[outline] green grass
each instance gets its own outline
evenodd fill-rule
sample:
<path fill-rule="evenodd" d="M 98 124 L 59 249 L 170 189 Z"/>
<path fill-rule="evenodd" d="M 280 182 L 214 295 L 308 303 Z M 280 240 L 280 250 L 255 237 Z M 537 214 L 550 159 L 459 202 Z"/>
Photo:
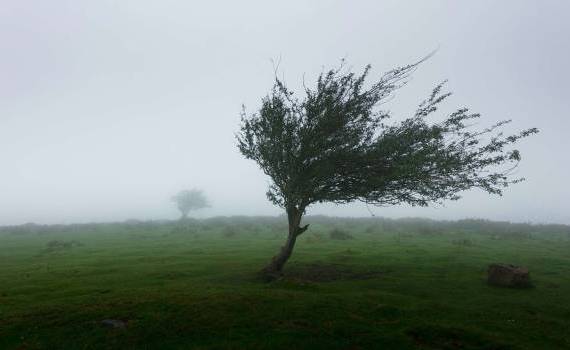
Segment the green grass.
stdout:
<path fill-rule="evenodd" d="M 288 266 L 289 276 L 270 284 L 256 279 L 256 273 L 279 248 L 284 238 L 284 226 L 280 220 L 267 218 L 220 218 L 190 222 L 183 227 L 176 223 L 147 223 L 101 224 L 47 227 L 31 226 L 4 228 L 0 233 L 0 349 L 466 349 L 570 349 L 570 237 L 568 227 L 520 225 L 473 221 L 450 223 L 417 220 L 335 219 L 314 217 L 306 219 L 312 226 L 300 239 Z M 528 266 L 535 288 L 522 290 L 489 287 L 484 281 L 487 265 L 495 261 Z M 100 324 L 105 318 L 129 321 L 125 329 L 109 329 Z M 341 229 L 354 237 L 347 240 L 332 240 L 328 234 L 334 229 Z"/>

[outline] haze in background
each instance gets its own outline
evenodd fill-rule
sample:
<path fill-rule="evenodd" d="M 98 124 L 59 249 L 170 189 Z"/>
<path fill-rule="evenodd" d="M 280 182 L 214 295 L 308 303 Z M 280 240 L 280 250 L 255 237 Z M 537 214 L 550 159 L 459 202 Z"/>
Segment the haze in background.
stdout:
<path fill-rule="evenodd" d="M 567 207 L 570 116 L 568 112 L 570 45 L 570 3 L 566 1 L 329 1 L 127 1 L 14 1 L 2 0 L 0 10 L 0 224 L 47 223 L 177 218 L 177 209 L 168 199 L 180 189 L 202 187 L 213 206 L 197 215 L 274 215 L 282 213 L 264 198 L 269 180 L 254 164 L 238 154 L 235 139 L 242 102 L 252 113 L 273 84 L 272 60 L 280 62 L 279 73 L 291 87 L 301 88 L 303 77 L 310 87 L 321 69 L 335 67 L 343 56 L 357 72 L 370 62 L 373 66 L 372 79 L 395 66 L 411 63 L 439 47 L 437 54 L 421 66 L 411 81 L 385 108 L 392 109 L 394 121 L 410 115 L 438 81 L 449 79 L 448 88 L 456 94 L 446 104 L 448 111 L 464 105 L 482 114 L 480 127 L 512 117 L 511 131 L 537 126 L 541 133 L 520 143 L 523 160 L 517 172 L 528 180 L 505 191 L 504 197 L 491 197 L 480 191 L 467 192 L 463 200 L 431 208 L 369 208 L 379 217 L 421 216 L 439 219 L 475 217 L 499 220 L 570 223 L 570 212 Z M 361 204 L 341 206 L 327 205 L 310 207 L 309 214 L 370 216 L 369 210 Z"/>

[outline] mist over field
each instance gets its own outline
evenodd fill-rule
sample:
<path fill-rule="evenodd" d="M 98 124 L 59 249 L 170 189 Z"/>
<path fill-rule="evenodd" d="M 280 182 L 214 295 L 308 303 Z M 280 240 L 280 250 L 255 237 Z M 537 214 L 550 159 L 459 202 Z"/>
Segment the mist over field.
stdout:
<path fill-rule="evenodd" d="M 0 10 L 0 210 L 0 225 L 122 221 L 126 219 L 154 220 L 178 218 L 179 214 L 170 199 L 179 189 L 202 188 L 212 205 L 192 215 L 199 217 L 243 215 L 279 215 L 283 212 L 264 197 L 269 181 L 254 162 L 243 159 L 235 145 L 242 103 L 253 113 L 274 82 L 274 67 L 293 90 L 302 91 L 303 81 L 312 86 L 320 71 L 337 66 L 343 57 L 356 73 L 371 63 L 371 80 L 392 68 L 414 62 L 436 49 L 436 54 L 417 68 L 408 85 L 397 92 L 394 99 L 382 107 L 393 111 L 393 122 L 409 116 L 437 83 L 448 78 L 448 88 L 454 92 L 440 115 L 462 105 L 482 114 L 477 126 L 483 127 L 502 119 L 513 119 L 506 132 L 537 127 L 541 132 L 518 145 L 523 158 L 516 174 L 528 179 L 505 190 L 503 197 L 494 197 L 474 189 L 463 194 L 463 200 L 425 208 L 401 206 L 377 208 L 360 204 L 342 205 L 321 204 L 310 207 L 307 214 L 339 216 L 427 217 L 434 219 L 480 218 L 521 222 L 570 224 L 567 183 L 569 138 L 568 93 L 570 50 L 568 43 L 570 4 L 564 1 L 486 1 L 466 2 L 444 1 L 290 1 L 282 3 L 262 1 L 229 2 L 137 1 L 82 1 L 3 1 Z"/>
<path fill-rule="evenodd" d="M 0 350 L 104 349 L 391 350 L 503 350 L 570 349 L 570 213 L 568 209 L 570 40 L 570 2 L 529 0 L 479 1 L 426 0 L 196 1 L 168 0 L 0 0 Z"/>

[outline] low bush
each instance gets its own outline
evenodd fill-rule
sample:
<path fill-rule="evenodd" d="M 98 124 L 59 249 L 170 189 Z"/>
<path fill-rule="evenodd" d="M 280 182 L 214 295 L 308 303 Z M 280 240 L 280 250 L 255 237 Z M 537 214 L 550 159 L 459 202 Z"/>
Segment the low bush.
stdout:
<path fill-rule="evenodd" d="M 329 234 L 330 238 L 336 240 L 349 240 L 354 238 L 352 235 L 341 229 L 336 228 L 329 232 Z"/>

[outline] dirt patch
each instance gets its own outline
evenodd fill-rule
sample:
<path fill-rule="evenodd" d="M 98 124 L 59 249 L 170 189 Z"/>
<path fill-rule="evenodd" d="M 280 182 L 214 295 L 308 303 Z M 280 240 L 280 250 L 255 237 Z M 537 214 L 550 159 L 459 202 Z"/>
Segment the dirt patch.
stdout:
<path fill-rule="evenodd" d="M 327 282 L 341 280 L 362 280 L 376 278 L 382 275 L 382 272 L 375 270 L 368 270 L 356 269 L 352 267 L 340 264 L 315 262 L 317 263 L 292 265 L 286 269 L 284 276 L 285 278 L 311 282 Z"/>

